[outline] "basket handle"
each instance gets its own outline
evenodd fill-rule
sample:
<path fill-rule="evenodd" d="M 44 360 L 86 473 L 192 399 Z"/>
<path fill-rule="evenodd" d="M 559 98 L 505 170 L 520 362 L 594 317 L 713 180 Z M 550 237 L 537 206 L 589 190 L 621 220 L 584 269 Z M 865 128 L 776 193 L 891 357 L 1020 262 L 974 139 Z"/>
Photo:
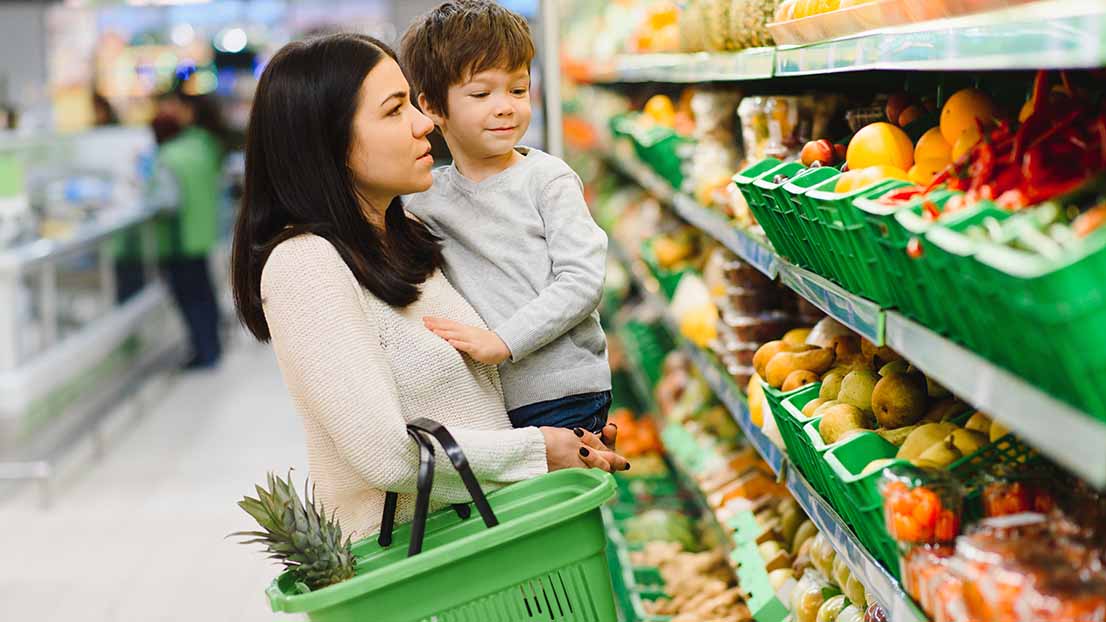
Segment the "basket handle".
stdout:
<path fill-rule="evenodd" d="M 418 474 L 416 503 L 408 552 L 408 558 L 421 552 L 429 506 L 429 499 L 432 488 L 436 458 L 433 444 L 429 437 L 435 438 L 442 446 L 454 467 L 458 472 L 486 526 L 490 528 L 497 525 L 498 521 L 463 452 L 452 435 L 440 424 L 427 418 L 419 418 L 407 424 L 407 431 L 420 447 L 420 465 Z M 385 495 L 385 503 L 378 542 L 381 547 L 391 546 L 398 494 L 390 491 Z M 453 508 L 464 521 L 471 513 L 467 504 L 453 504 Z"/>

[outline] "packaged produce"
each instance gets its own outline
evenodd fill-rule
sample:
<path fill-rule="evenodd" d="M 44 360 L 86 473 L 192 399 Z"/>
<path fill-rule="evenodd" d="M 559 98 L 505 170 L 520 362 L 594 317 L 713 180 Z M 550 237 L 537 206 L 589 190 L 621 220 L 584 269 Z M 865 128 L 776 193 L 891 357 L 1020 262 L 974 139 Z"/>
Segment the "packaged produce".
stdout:
<path fill-rule="evenodd" d="M 811 560 L 814 568 L 825 576 L 832 576 L 833 572 L 833 567 L 836 560 L 836 553 L 827 537 L 820 532 L 813 537 L 810 552 Z"/>
<path fill-rule="evenodd" d="M 886 526 L 889 534 L 901 544 L 908 546 L 914 545 L 950 543 L 959 535 L 963 502 L 959 484 L 946 471 L 911 466 L 899 463 L 884 470 L 879 489 L 883 495 Z"/>
<path fill-rule="evenodd" d="M 767 147 L 770 136 L 766 108 L 767 98 L 760 96 L 752 96 L 743 98 L 738 107 L 738 113 L 741 123 L 741 134 L 746 162 L 757 162 L 767 157 Z"/>
<path fill-rule="evenodd" d="M 864 622 L 891 622 L 884 608 L 878 603 L 873 602 L 868 607 L 864 618 Z"/>
<path fill-rule="evenodd" d="M 817 622 L 819 611 L 826 600 L 838 594 L 839 590 L 830 584 L 822 574 L 812 570 L 807 570 L 803 575 L 792 595 L 791 610 L 794 622 Z"/>
<path fill-rule="evenodd" d="M 835 622 L 846 607 L 848 603 L 846 596 L 842 595 L 837 595 L 826 600 L 818 610 L 815 620 L 817 622 Z"/>
<path fill-rule="evenodd" d="M 1006 474 L 1000 473 L 989 473 L 984 484 L 982 495 L 985 516 L 994 517 L 1029 512 L 1048 513 L 1057 505 L 1051 489 L 1057 484 L 1050 473 L 1038 471 Z"/>
<path fill-rule="evenodd" d="M 835 622 L 864 622 L 864 609 L 854 604 L 850 604 L 842 610 L 836 618 Z"/>
<path fill-rule="evenodd" d="M 625 534 L 627 541 L 632 544 L 644 544 L 657 541 L 678 543 L 686 550 L 695 550 L 698 545 L 698 540 L 693 523 L 690 518 L 681 513 L 662 509 L 651 509 L 627 520 L 625 524 Z"/>

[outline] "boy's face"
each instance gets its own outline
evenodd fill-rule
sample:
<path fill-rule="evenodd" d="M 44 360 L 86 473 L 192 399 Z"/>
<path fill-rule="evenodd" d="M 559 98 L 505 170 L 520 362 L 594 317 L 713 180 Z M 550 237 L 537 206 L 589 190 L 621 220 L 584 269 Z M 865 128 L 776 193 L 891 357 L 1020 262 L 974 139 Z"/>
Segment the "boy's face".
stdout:
<path fill-rule="evenodd" d="M 453 143 L 471 157 L 491 157 L 508 153 L 517 145 L 527 130 L 531 120 L 530 87 L 530 76 L 528 68 L 524 67 L 515 70 L 491 69 L 472 75 L 466 82 L 450 87 L 447 94 L 448 117 L 443 117 L 435 113 L 429 115 Z"/>

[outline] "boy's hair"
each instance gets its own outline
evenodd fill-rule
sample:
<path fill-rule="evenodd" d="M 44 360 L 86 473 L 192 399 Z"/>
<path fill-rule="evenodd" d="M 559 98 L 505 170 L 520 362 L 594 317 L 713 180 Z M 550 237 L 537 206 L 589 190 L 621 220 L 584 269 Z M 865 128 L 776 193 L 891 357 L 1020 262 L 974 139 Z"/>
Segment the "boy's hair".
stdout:
<path fill-rule="evenodd" d="M 444 116 L 448 115 L 447 94 L 450 87 L 461 83 L 476 73 L 495 68 L 511 70 L 529 66 L 536 52 L 528 24 L 523 17 L 489 0 L 452 0 L 444 3 L 415 21 L 403 36 L 400 52 L 402 62 L 415 91 L 425 95 L 427 105 L 435 112 Z"/>

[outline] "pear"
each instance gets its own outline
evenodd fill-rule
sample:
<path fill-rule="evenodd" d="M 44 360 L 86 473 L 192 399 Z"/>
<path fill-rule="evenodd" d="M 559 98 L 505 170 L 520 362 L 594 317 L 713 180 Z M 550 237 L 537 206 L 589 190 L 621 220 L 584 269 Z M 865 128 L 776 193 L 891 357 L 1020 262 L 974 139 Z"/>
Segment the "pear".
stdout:
<path fill-rule="evenodd" d="M 980 432 L 989 436 L 992 425 L 990 418 L 986 415 L 976 411 L 966 422 L 964 427 L 969 430 Z"/>
<path fill-rule="evenodd" d="M 790 549 L 792 556 L 797 556 L 805 543 L 813 538 L 818 532 L 816 525 L 808 519 L 800 524 L 794 536 Z"/>
<path fill-rule="evenodd" d="M 812 329 L 808 328 L 797 328 L 788 331 L 782 338 L 781 340 L 786 343 L 795 346 L 803 346 Z"/>
<path fill-rule="evenodd" d="M 989 442 L 987 434 L 978 431 L 966 429 L 957 429 L 949 435 L 950 442 L 965 456 L 970 456 L 984 447 Z"/>
<path fill-rule="evenodd" d="M 970 408 L 967 404 L 954 397 L 949 397 L 931 404 L 926 413 L 920 421 L 924 423 L 933 423 L 947 421 L 962 414 Z"/>
<path fill-rule="evenodd" d="M 862 477 L 879 471 L 896 460 L 892 458 L 885 458 L 883 459 L 877 459 L 872 461 L 862 470 L 860 474 Z"/>
<path fill-rule="evenodd" d="M 878 380 L 871 396 L 871 407 L 881 427 L 892 429 L 908 426 L 916 423 L 924 416 L 927 398 L 924 382 L 919 376 L 893 373 Z"/>
<path fill-rule="evenodd" d="M 883 439 L 894 445 L 901 447 L 909 436 L 918 426 L 914 425 L 900 428 L 890 429 L 879 429 L 875 432 L 880 435 Z"/>
<path fill-rule="evenodd" d="M 786 377 L 781 388 L 782 392 L 788 392 L 819 381 L 819 376 L 813 372 L 800 369 L 792 372 Z"/>
<path fill-rule="evenodd" d="M 928 376 L 926 376 L 927 388 L 928 397 L 937 399 L 949 396 L 950 392 L 940 384 Z"/>
<path fill-rule="evenodd" d="M 1010 433 L 1010 430 L 1003 425 L 1000 421 L 992 421 L 989 433 L 989 439 L 992 443 L 996 441 Z"/>
<path fill-rule="evenodd" d="M 897 459 L 913 460 L 919 457 L 926 449 L 939 442 L 957 428 L 956 424 L 946 423 L 928 423 L 919 426 L 908 435 L 896 455 Z"/>
<path fill-rule="evenodd" d="M 904 360 L 899 359 L 899 360 L 892 361 L 883 366 L 879 370 L 879 376 L 884 377 L 892 373 L 906 373 L 909 364 Z"/>
<path fill-rule="evenodd" d="M 820 375 L 829 369 L 833 365 L 834 357 L 833 351 L 828 349 L 815 349 L 799 352 L 780 352 L 771 358 L 766 367 L 767 376 L 764 376 L 769 385 L 778 388 L 782 387 L 788 375 L 797 370 L 806 370 Z"/>
<path fill-rule="evenodd" d="M 819 393 L 819 397 L 825 399 L 837 399 L 843 379 L 848 372 L 835 368 L 826 373 L 822 378 L 822 385 Z"/>
<path fill-rule="evenodd" d="M 842 440 L 845 435 L 852 430 L 867 429 L 871 427 L 869 419 L 864 412 L 849 404 L 839 403 L 821 410 L 823 414 L 819 427 L 823 441 L 828 445 Z"/>
<path fill-rule="evenodd" d="M 809 419 L 814 417 L 818 408 L 830 400 L 826 400 L 821 398 L 817 398 L 807 403 L 802 409 L 803 416 Z"/>
<path fill-rule="evenodd" d="M 853 371 L 844 377 L 838 396 L 839 401 L 850 404 L 862 411 L 872 412 L 872 396 L 879 377 L 876 373 L 868 371 Z"/>
<path fill-rule="evenodd" d="M 753 364 L 759 377 L 766 378 L 766 368 L 768 363 L 776 354 L 786 351 L 797 351 L 805 347 L 800 344 L 793 344 L 780 340 L 776 340 L 765 343 L 758 349 L 754 355 Z"/>
<path fill-rule="evenodd" d="M 963 457 L 963 454 L 952 441 L 951 433 L 949 436 L 925 450 L 917 459 L 913 461 L 916 466 L 942 469 L 947 467 Z"/>
<path fill-rule="evenodd" d="M 876 346 L 871 342 L 864 338 L 861 342 L 861 350 L 864 356 L 876 362 L 877 365 L 884 365 L 888 363 L 903 359 L 898 353 L 886 346 Z"/>

